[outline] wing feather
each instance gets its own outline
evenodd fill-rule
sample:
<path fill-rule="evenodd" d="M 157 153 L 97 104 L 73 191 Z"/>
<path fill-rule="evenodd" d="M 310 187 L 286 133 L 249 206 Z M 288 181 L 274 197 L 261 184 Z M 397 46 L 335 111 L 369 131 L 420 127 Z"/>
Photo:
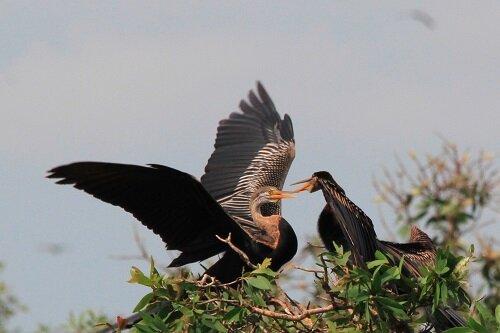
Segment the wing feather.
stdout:
<path fill-rule="evenodd" d="M 208 161 L 201 182 L 205 188 L 220 205 L 248 232 L 253 235 L 260 231 L 252 219 L 249 206 L 251 195 L 259 188 L 263 186 L 272 186 L 282 189 L 287 173 L 295 155 L 295 147 L 292 122 L 288 114 L 281 118 L 268 94 L 260 82 L 257 82 L 257 94 L 253 91 L 249 91 L 248 102 L 243 100 L 239 103 L 241 112 L 232 112 L 228 118 L 220 121 L 214 146 L 215 150 Z M 280 203 L 264 205 L 263 215 L 280 214 Z"/>
<path fill-rule="evenodd" d="M 352 252 L 354 264 L 360 267 L 366 267 L 366 262 L 374 259 L 374 255 L 377 249 L 377 237 L 371 219 L 357 206 L 346 196 L 344 191 L 335 181 L 324 178 L 317 178 L 320 184 L 326 201 L 333 215 L 337 221 Z"/>
<path fill-rule="evenodd" d="M 407 273 L 413 276 L 421 276 L 420 268 L 424 266 L 432 267 L 435 263 L 436 249 L 433 242 L 426 233 L 414 226 L 411 228 L 410 243 L 396 243 L 378 240 L 371 219 L 345 195 L 344 191 L 333 179 L 330 174 L 323 172 L 315 173 L 327 203 L 318 220 L 318 229 L 326 248 L 331 251 L 333 250 L 331 243 L 333 241 L 349 247 L 352 252 L 354 264 L 361 267 L 366 267 L 365 261 L 373 260 L 376 249 L 391 256 L 397 265 L 404 256 L 403 267 Z M 465 321 L 460 314 L 450 307 L 440 308 L 436 311 L 443 316 L 443 327 L 447 328 L 465 326 Z"/>
<path fill-rule="evenodd" d="M 226 236 L 231 231 L 235 243 L 240 242 L 245 237 L 242 229 L 233 221 L 195 178 L 190 175 L 172 168 L 155 164 L 148 167 L 123 164 L 96 162 L 79 162 L 58 167 L 49 171 L 49 178 L 56 178 L 58 184 L 69 184 L 88 193 L 105 202 L 118 206 L 131 213 L 143 224 L 158 234 L 167 245 L 167 249 L 179 250 L 184 253 L 172 264 L 179 265 L 205 259 L 225 250 L 224 244 L 217 240 L 215 235 Z"/>

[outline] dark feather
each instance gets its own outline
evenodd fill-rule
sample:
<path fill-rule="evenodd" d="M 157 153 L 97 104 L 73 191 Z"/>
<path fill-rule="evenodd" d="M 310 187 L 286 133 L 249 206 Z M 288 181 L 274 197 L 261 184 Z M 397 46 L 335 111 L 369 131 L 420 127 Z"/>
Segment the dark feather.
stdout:
<path fill-rule="evenodd" d="M 373 260 L 376 250 L 389 255 L 393 259 L 395 264 L 399 264 L 400 260 L 404 257 L 403 267 L 406 273 L 415 276 L 421 276 L 420 267 L 425 266 L 431 266 L 435 265 L 436 250 L 432 241 L 426 233 L 414 226 L 411 228 L 410 243 L 396 243 L 378 240 L 371 219 L 345 195 L 345 191 L 341 188 L 328 172 L 321 171 L 314 174 L 312 179 L 316 179 L 316 185 L 322 190 L 327 204 L 321 213 L 318 222 L 318 230 L 326 248 L 330 251 L 334 250 L 332 242 L 343 245 L 346 249 L 351 251 L 354 264 L 361 267 L 366 267 L 366 261 Z M 466 321 L 453 309 L 447 307 L 437 309 L 437 316 L 430 316 L 433 323 L 438 329 L 464 326 Z"/>
<path fill-rule="evenodd" d="M 251 194 L 263 186 L 271 186 L 282 189 L 287 173 L 295 155 L 295 149 L 292 123 L 287 114 L 282 120 L 270 97 L 259 81 L 257 87 L 258 97 L 253 90 L 249 92 L 248 98 L 249 102 L 241 101 L 240 106 L 241 112 L 232 112 L 228 118 L 220 121 L 214 146 L 215 150 L 211 156 L 205 168 L 205 173 L 201 178 L 201 183 L 225 210 L 231 216 L 252 236 L 257 236 L 260 231 L 253 221 L 249 207 Z M 281 214 L 280 203 L 269 203 L 262 208 L 262 212 L 265 216 Z"/>
<path fill-rule="evenodd" d="M 374 255 L 377 248 L 377 239 L 371 219 L 345 195 L 344 191 L 333 179 L 330 175 L 325 175 L 314 173 L 317 177 L 330 211 L 334 218 L 336 224 L 341 230 L 347 244 L 352 252 L 354 264 L 361 267 L 366 267 L 366 262 L 374 259 Z"/>
<path fill-rule="evenodd" d="M 241 242 L 245 237 L 242 231 L 207 192 L 200 183 L 190 175 L 172 168 L 155 164 L 148 167 L 113 163 L 93 162 L 80 162 L 57 167 L 49 171 L 49 178 L 60 179 L 57 184 L 72 184 L 75 188 L 80 189 L 103 201 L 120 207 L 129 212 L 146 226 L 158 234 L 167 245 L 167 249 L 178 250 L 184 253 L 173 262 L 173 266 L 206 259 L 226 249 L 223 243 L 216 239 L 215 234 L 225 238 L 230 231 L 234 240 Z"/>
<path fill-rule="evenodd" d="M 295 255 L 297 246 L 296 236 L 289 224 L 280 216 L 280 207 L 270 196 L 271 190 L 281 189 L 294 154 L 293 131 L 291 121 L 287 115 L 282 121 L 265 89 L 258 83 L 259 98 L 252 91 L 249 95 L 250 104 L 242 102 L 243 113 L 232 113 L 228 119 L 221 121 L 215 145 L 215 150 L 207 165 L 202 184 L 189 174 L 161 165 L 153 164 L 148 167 L 113 163 L 91 162 L 80 162 L 58 167 L 49 171 L 49 178 L 59 179 L 58 184 L 70 184 L 105 202 L 121 207 L 132 214 L 145 225 L 161 237 L 169 249 L 181 251 L 179 255 L 169 266 L 178 266 L 206 259 L 225 250 L 224 256 L 205 272 L 225 283 L 237 279 L 248 266 L 228 245 L 218 240 L 216 236 L 226 238 L 230 233 L 233 244 L 247 254 L 252 263 L 258 263 L 267 257 L 272 259 L 271 268 L 277 270 Z M 254 201 L 252 206 L 259 225 L 253 219 L 250 209 L 250 198 L 254 195 L 259 196 L 260 201 Z"/>

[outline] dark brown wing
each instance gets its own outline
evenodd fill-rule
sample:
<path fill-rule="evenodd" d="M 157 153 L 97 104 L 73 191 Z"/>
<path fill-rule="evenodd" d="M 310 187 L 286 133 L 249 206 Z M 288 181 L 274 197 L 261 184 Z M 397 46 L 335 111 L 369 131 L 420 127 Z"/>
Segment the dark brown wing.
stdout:
<path fill-rule="evenodd" d="M 384 241 L 380 241 L 379 248 L 383 253 L 390 254 L 398 264 L 401 259 L 404 255 L 404 261 L 403 266 L 408 273 L 414 276 L 421 276 L 419 268 L 425 266 L 430 267 L 434 265 L 436 256 L 436 249 L 432 241 L 426 233 L 414 226 L 411 229 L 410 243 L 396 243 Z"/>
<path fill-rule="evenodd" d="M 79 162 L 50 169 L 48 178 L 60 179 L 57 184 L 71 184 L 101 200 L 120 207 L 131 213 L 143 224 L 158 234 L 167 245 L 167 249 L 172 249 L 182 251 L 182 255 L 171 264 L 175 266 L 204 259 L 225 250 L 224 244 L 216 239 L 215 235 L 226 236 L 230 231 L 235 242 L 241 241 L 245 236 L 242 229 L 231 219 L 196 179 L 185 173 L 162 165 L 152 165 L 148 167 L 122 164 L 95 162 Z"/>
<path fill-rule="evenodd" d="M 330 174 L 324 172 L 315 174 L 323 192 L 326 201 L 334 217 L 336 223 L 338 223 L 346 240 L 349 245 L 352 252 L 354 264 L 360 267 L 366 267 L 366 262 L 374 259 L 374 255 L 377 249 L 377 237 L 371 219 L 357 206 L 346 196 L 343 190 L 333 179 Z"/>
<path fill-rule="evenodd" d="M 314 174 L 317 178 L 326 200 L 327 204 L 320 215 L 318 222 L 318 229 L 325 246 L 329 251 L 333 251 L 332 241 L 349 247 L 352 252 L 354 264 L 361 267 L 366 267 L 365 260 L 372 260 L 377 249 L 385 254 L 390 254 L 397 264 L 404 257 L 403 268 L 410 274 L 414 276 L 421 276 L 419 267 L 435 265 L 436 250 L 432 241 L 428 235 L 419 229 L 413 226 L 411 230 L 410 243 L 395 243 L 378 240 L 375 233 L 372 222 L 364 212 L 347 198 L 343 189 L 338 185 L 330 174 L 326 172 L 318 172 Z M 445 328 L 465 326 L 466 322 L 461 315 L 451 308 L 446 307 L 436 309 L 441 318 L 432 320 L 438 322 Z"/>
<path fill-rule="evenodd" d="M 347 241 L 341 228 L 339 222 L 329 204 L 326 204 L 320 215 L 318 219 L 317 226 L 318 232 L 323 243 L 326 249 L 330 252 L 334 252 L 335 250 L 333 243 L 334 242 L 339 245 L 343 245 L 344 251 L 350 251 L 351 249 L 350 245 Z"/>
<path fill-rule="evenodd" d="M 215 145 L 215 149 L 206 166 L 205 173 L 201 178 L 201 182 L 205 188 L 219 203 L 250 235 L 261 234 L 260 230 L 254 223 L 251 216 L 249 205 L 251 195 L 259 188 L 265 186 L 273 186 L 281 190 L 295 154 L 295 148 L 292 123 L 288 115 L 281 119 L 271 99 L 259 81 L 257 87 L 258 96 L 251 90 L 249 94 L 249 103 L 241 101 L 240 106 L 241 112 L 235 112 L 219 123 Z M 264 205 L 263 210 L 264 215 L 280 214 L 280 203 Z"/>

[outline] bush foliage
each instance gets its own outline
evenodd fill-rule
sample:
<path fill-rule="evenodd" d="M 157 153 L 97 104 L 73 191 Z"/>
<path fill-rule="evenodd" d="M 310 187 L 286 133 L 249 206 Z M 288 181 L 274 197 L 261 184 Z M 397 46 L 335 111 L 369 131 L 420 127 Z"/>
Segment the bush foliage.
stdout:
<path fill-rule="evenodd" d="M 151 268 L 148 275 L 136 268 L 132 268 L 130 281 L 147 287 L 152 290 L 142 298 L 135 308 L 141 315 L 143 321 L 135 326 L 135 330 L 142 333 L 163 332 L 364 332 L 430 332 L 432 327 L 426 324 L 439 307 L 445 307 L 451 304 L 460 304 L 464 316 L 468 317 L 468 327 L 447 332 L 493 332 L 500 323 L 500 306 L 496 318 L 481 303 L 474 303 L 478 313 L 477 321 L 468 315 L 471 302 L 463 288 L 466 276 L 463 271 L 472 257 L 472 252 L 466 257 L 455 257 L 448 251 L 438 251 L 435 267 L 422 270 L 422 277 L 408 277 L 403 273 L 402 262 L 397 266 L 391 265 L 387 257 L 377 251 L 376 259 L 368 264 L 368 270 L 352 267 L 349 260 L 350 252 L 336 246 L 336 252 L 320 254 L 316 269 L 309 269 L 306 273 L 314 275 L 314 283 L 319 291 L 317 296 L 305 304 L 298 303 L 279 287 L 277 278 L 280 274 L 269 269 L 270 260 L 265 261 L 233 283 L 222 285 L 213 280 L 197 281 L 189 272 L 175 277 L 160 274 L 151 260 Z"/>

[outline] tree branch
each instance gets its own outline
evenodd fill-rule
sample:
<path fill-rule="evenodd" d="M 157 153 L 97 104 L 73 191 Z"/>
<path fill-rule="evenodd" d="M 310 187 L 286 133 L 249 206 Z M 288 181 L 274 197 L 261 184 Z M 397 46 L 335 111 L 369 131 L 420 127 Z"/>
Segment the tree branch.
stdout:
<path fill-rule="evenodd" d="M 334 306 L 331 304 L 325 307 L 303 310 L 301 314 L 293 315 L 288 314 L 275 312 L 270 310 L 264 309 L 258 307 L 252 306 L 246 307 L 251 311 L 255 313 L 269 317 L 278 319 L 282 319 L 292 321 L 300 321 L 312 315 L 316 314 L 325 313 L 334 309 Z"/>
<path fill-rule="evenodd" d="M 229 245 L 231 249 L 233 249 L 244 261 L 250 268 L 255 269 L 257 268 L 257 266 L 250 262 L 249 258 L 246 253 L 245 253 L 240 249 L 234 245 L 231 241 L 231 233 L 229 233 L 228 237 L 225 239 L 221 238 L 220 236 L 216 235 L 216 238 L 225 243 Z"/>

